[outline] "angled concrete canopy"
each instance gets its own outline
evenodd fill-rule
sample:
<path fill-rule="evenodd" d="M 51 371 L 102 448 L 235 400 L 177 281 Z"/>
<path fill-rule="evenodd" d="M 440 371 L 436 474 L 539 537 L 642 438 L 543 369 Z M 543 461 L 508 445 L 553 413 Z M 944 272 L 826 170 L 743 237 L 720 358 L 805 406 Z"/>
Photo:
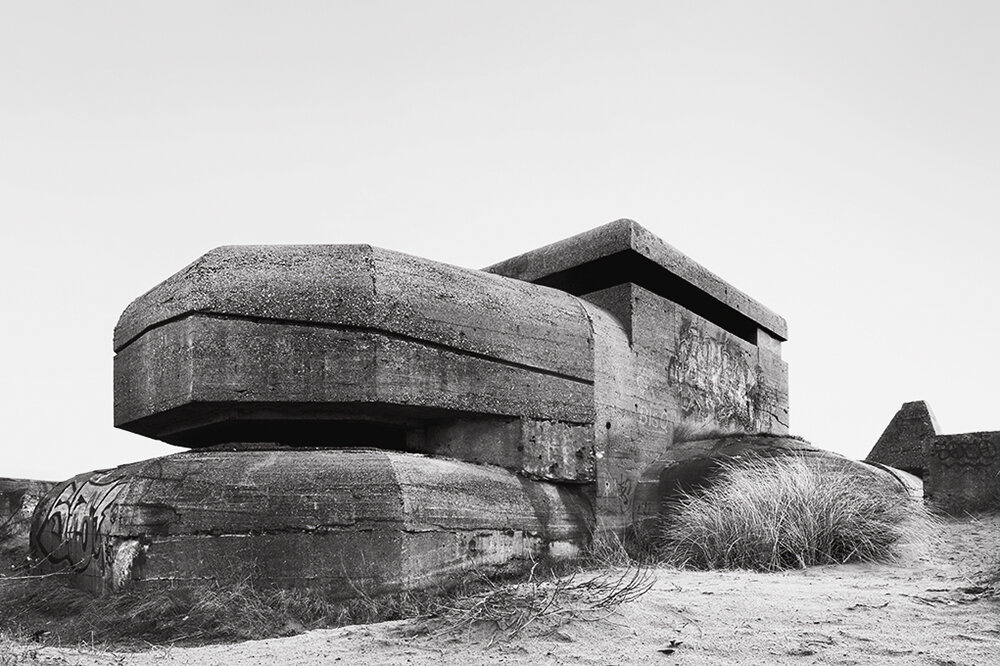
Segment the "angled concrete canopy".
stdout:
<path fill-rule="evenodd" d="M 590 326 L 577 301 L 565 293 L 372 247 L 354 246 L 236 246 L 215 249 L 129 305 L 115 330 L 115 426 L 176 444 L 195 447 L 250 438 L 322 446 L 349 431 L 362 439 L 382 441 L 395 435 L 384 426 L 410 426 L 415 419 L 466 413 L 542 418 L 571 423 L 591 422 L 594 373 Z"/>
<path fill-rule="evenodd" d="M 689 258 L 632 220 L 621 219 L 603 226 L 529 252 L 488 267 L 486 271 L 552 287 L 578 295 L 593 293 L 622 283 L 633 283 L 695 312 L 722 328 L 751 342 L 756 342 L 759 327 L 779 342 L 787 339 L 787 326 L 785 320 Z"/>

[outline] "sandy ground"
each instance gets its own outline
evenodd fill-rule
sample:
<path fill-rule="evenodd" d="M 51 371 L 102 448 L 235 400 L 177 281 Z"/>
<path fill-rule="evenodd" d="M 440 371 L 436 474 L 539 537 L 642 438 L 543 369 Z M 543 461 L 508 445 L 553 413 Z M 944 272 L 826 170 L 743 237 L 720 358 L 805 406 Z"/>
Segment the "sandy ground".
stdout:
<path fill-rule="evenodd" d="M 940 544 L 933 553 L 894 565 L 829 566 L 779 574 L 692 572 L 656 569 L 652 589 L 637 601 L 626 604 L 604 620 L 570 620 L 558 627 L 528 627 L 520 636 L 490 645 L 488 632 L 430 631 L 411 621 L 313 631 L 293 637 L 188 648 L 154 648 L 144 653 L 118 653 L 49 648 L 24 650 L 0 663 L 191 665 L 232 664 L 275 665 L 352 664 L 449 664 L 465 666 L 476 664 L 665 664 L 869 664 L 1000 665 L 1000 602 L 986 598 L 975 585 L 994 558 L 1000 557 L 1000 515 L 943 522 Z"/>

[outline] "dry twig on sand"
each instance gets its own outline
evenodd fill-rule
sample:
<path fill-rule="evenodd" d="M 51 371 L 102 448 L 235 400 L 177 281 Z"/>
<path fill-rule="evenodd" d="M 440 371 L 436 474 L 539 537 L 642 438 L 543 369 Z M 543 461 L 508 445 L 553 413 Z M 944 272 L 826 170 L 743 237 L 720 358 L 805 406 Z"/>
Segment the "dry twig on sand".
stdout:
<path fill-rule="evenodd" d="M 606 619 L 622 604 L 635 600 L 647 592 L 653 585 L 650 569 L 633 563 L 621 568 L 591 573 L 577 573 L 559 576 L 539 576 L 537 563 L 532 569 L 527 580 L 520 583 L 497 583 L 484 579 L 485 589 L 478 593 L 454 599 L 439 605 L 426 619 L 436 631 L 463 632 L 484 628 L 491 632 L 489 646 L 500 640 L 510 640 L 532 627 L 543 633 L 552 631 L 571 619 L 587 621 Z"/>

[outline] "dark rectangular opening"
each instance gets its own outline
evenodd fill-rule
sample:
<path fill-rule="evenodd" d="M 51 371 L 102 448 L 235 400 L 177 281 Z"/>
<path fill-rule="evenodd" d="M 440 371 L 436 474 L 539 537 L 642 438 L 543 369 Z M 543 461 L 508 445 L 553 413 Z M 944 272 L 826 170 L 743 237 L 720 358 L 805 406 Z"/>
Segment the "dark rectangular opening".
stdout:
<path fill-rule="evenodd" d="M 625 250 L 537 279 L 536 283 L 580 296 L 630 281 L 683 307 L 734 335 L 756 345 L 758 328 L 757 323 L 742 313 L 691 284 L 682 278 L 666 270 L 663 266 L 632 250 Z"/>
<path fill-rule="evenodd" d="M 236 443 L 272 443 L 285 446 L 332 448 L 348 447 L 355 448 L 374 448 L 403 451 L 406 444 L 406 429 L 397 425 L 362 420 L 312 419 L 237 419 L 219 422 L 192 430 L 176 433 L 167 439 L 172 444 L 189 447 Z"/>

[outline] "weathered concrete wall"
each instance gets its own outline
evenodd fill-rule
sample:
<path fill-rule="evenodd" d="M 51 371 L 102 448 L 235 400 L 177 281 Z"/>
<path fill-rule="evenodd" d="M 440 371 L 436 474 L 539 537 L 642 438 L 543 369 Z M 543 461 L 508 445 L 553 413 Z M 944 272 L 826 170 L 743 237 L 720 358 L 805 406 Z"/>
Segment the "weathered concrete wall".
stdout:
<path fill-rule="evenodd" d="M 72 569 L 77 585 L 98 592 L 130 586 L 174 586 L 200 581 L 250 580 L 287 586 L 326 586 L 344 596 L 418 588 L 442 581 L 464 570 L 506 566 L 529 567 L 535 558 L 572 556 L 587 543 L 594 518 L 591 503 L 580 487 L 530 481 L 499 468 L 413 454 L 365 449 L 283 449 L 243 451 L 190 451 L 75 477 L 59 485 L 36 507 L 31 537 L 33 549 L 48 570 Z"/>
<path fill-rule="evenodd" d="M 1000 432 L 981 432 L 955 435 L 944 435 L 925 441 L 923 450 L 927 474 L 925 478 L 925 492 L 927 500 L 937 508 L 948 513 L 958 514 L 977 511 L 1000 510 Z"/>
<path fill-rule="evenodd" d="M 559 288 L 584 300 L 595 329 L 595 411 L 594 426 L 598 515 L 602 525 L 620 529 L 630 524 L 636 491 L 646 468 L 671 448 L 675 429 L 686 421 L 751 432 L 788 433 L 787 367 L 780 356 L 780 344 L 787 334 L 784 320 L 704 269 L 632 221 L 622 220 L 489 267 L 488 271 Z"/>
<path fill-rule="evenodd" d="M 700 310 L 710 319 L 725 327 L 739 330 L 741 335 L 753 336 L 758 328 L 766 329 L 778 340 L 787 340 L 787 325 L 783 318 L 712 273 L 632 220 L 622 219 L 487 267 L 486 271 L 579 294 L 595 292 L 610 286 L 630 282 L 644 286 L 691 310 Z"/>

